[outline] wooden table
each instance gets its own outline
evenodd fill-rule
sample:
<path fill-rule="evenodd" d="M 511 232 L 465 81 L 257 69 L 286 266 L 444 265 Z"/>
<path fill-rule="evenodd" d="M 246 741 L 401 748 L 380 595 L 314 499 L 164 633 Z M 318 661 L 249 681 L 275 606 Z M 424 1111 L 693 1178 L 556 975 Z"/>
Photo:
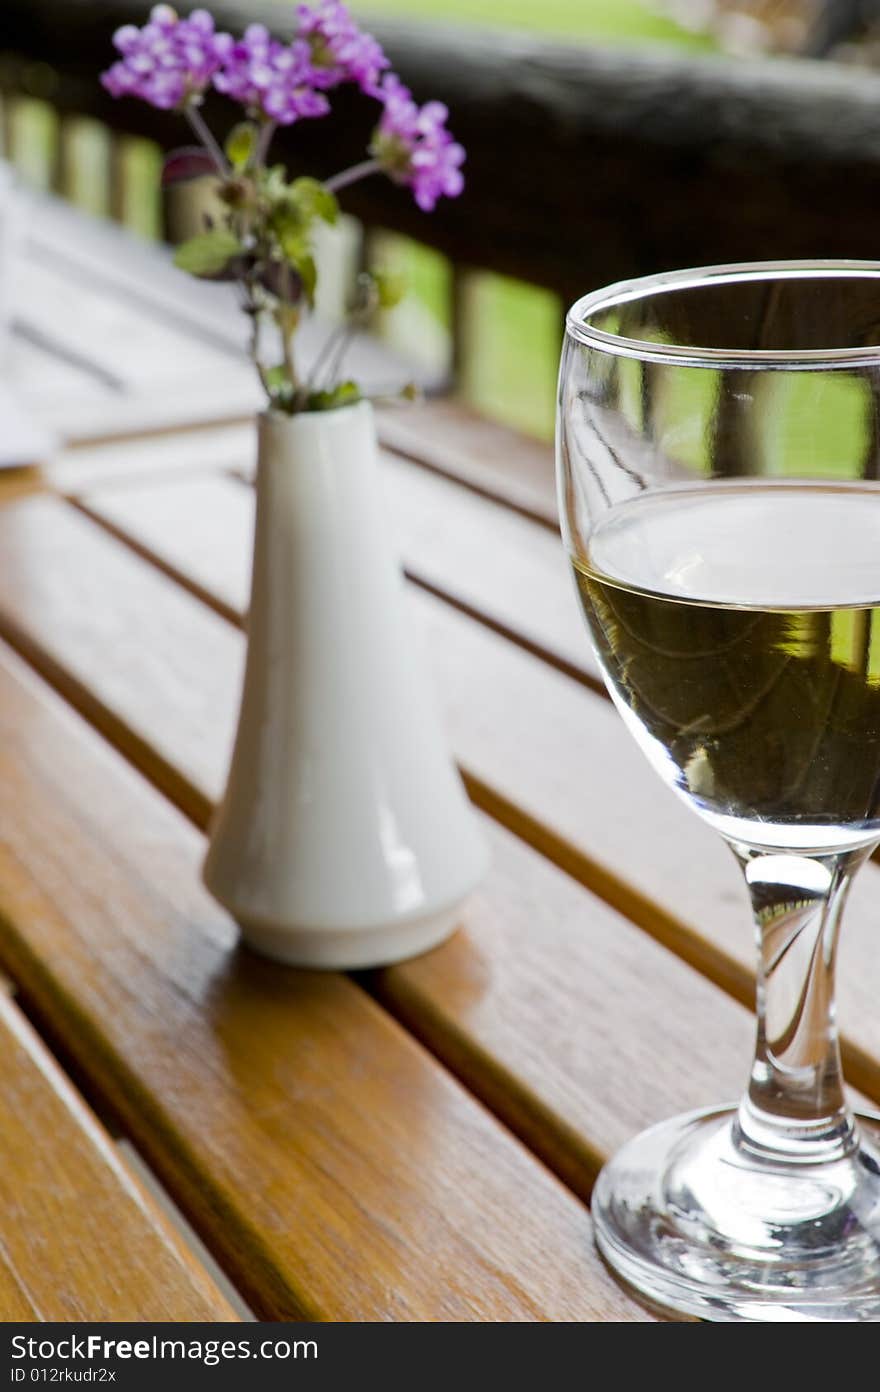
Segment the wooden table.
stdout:
<path fill-rule="evenodd" d="M 745 1080 L 751 1049 L 752 946 L 745 895 L 726 850 L 655 778 L 605 698 L 581 628 L 557 535 L 551 453 L 446 401 L 381 416 L 387 495 L 408 576 L 413 619 L 426 633 L 451 742 L 494 849 L 493 870 L 450 943 L 406 965 L 354 977 L 287 970 L 237 948 L 235 927 L 199 885 L 204 829 L 225 778 L 242 666 L 252 495 L 254 390 L 226 303 L 175 274 L 159 254 L 47 204 L 30 253 L 13 378 L 67 442 L 53 462 L 0 482 L 0 959 L 11 985 L 0 997 L 0 1314 L 6 1318 L 176 1319 L 511 1320 L 640 1320 L 652 1318 L 615 1285 L 593 1251 L 587 1198 L 602 1160 L 635 1130 L 678 1110 L 736 1096 Z M 874 948 L 880 867 L 869 865 L 855 890 L 842 952 L 841 1007 L 850 1080 L 880 1095 L 880 956 Z M 191 1227 L 231 1284 L 209 1268 Z"/>

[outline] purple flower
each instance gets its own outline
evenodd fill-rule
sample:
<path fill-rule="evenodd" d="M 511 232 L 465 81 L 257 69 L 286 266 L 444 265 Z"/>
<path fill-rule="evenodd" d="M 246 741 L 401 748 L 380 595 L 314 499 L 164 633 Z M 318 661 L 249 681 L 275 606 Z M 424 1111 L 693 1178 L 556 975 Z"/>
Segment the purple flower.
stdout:
<path fill-rule="evenodd" d="M 314 86 L 330 88 L 347 81 L 355 83 L 368 95 L 377 96 L 382 72 L 389 67 L 389 61 L 378 42 L 370 34 L 360 30 L 345 4 L 338 0 L 318 0 L 315 5 L 301 4 L 297 5 L 298 33 L 307 40 L 310 46 Z"/>
<path fill-rule="evenodd" d="M 220 66 L 225 54 L 232 46 L 231 36 L 215 33 L 213 17 L 204 9 L 198 9 L 182 20 L 170 5 L 160 4 L 152 9 L 148 23 L 142 29 L 132 25 L 123 26 L 114 35 L 114 44 L 121 57 L 100 78 L 104 86 L 114 97 L 131 95 L 162 109 L 179 108 L 188 98 L 201 96 Z"/>
<path fill-rule="evenodd" d="M 251 24 L 242 39 L 232 44 L 213 80 L 216 89 L 250 109 L 282 125 L 289 125 L 301 118 L 323 116 L 329 109 L 329 103 L 322 93 L 315 90 L 315 76 L 311 63 L 311 48 L 305 41 L 297 40 L 287 46 L 274 39 L 262 24 Z"/>
<path fill-rule="evenodd" d="M 378 95 L 383 102 L 384 110 L 370 147 L 371 152 L 383 169 L 395 182 L 412 188 L 416 202 L 423 211 L 432 211 L 441 196 L 456 197 L 463 191 L 464 180 L 460 167 L 465 159 L 465 151 L 446 128 L 448 110 L 444 104 L 434 101 L 419 107 L 413 100 L 410 92 L 393 73 L 384 75 Z"/>

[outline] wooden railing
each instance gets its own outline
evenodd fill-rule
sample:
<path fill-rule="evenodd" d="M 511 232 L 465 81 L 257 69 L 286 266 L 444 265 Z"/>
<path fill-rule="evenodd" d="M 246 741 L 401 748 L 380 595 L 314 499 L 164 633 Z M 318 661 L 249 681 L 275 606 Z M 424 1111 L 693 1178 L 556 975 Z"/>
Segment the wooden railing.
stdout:
<path fill-rule="evenodd" d="M 420 97 L 438 96 L 450 103 L 454 130 L 468 149 L 466 196 L 442 203 L 430 218 L 418 211 L 407 193 L 378 178 L 352 188 L 349 206 L 367 228 L 390 228 L 438 248 L 455 266 L 451 299 L 459 310 L 468 303 L 462 287 L 471 272 L 490 269 L 548 288 L 566 300 L 609 280 L 663 268 L 770 257 L 845 256 L 872 258 L 880 254 L 880 77 L 833 65 L 781 60 L 750 63 L 652 50 L 583 48 L 521 36 L 421 24 L 381 23 L 374 26 L 402 76 Z M 119 136 L 143 136 L 165 148 L 181 140 L 178 120 L 133 101 L 114 102 L 100 87 L 96 76 L 111 58 L 110 34 L 120 22 L 141 22 L 150 6 L 144 0 L 2 0 L 0 90 L 49 101 L 63 121 L 90 116 Z M 279 152 L 302 168 L 325 175 L 362 156 L 367 114 L 358 95 L 342 91 L 331 120 L 299 124 L 279 137 Z M 222 25 L 237 28 L 259 16 L 281 35 L 291 30 L 291 3 L 228 4 L 212 5 Z M 69 177 L 62 141 L 52 177 L 62 188 Z M 467 359 L 467 324 L 459 322 L 457 364 Z M 112 187 L 105 201 L 117 213 L 125 199 Z M 222 105 L 219 101 L 206 107 L 209 121 Z"/>

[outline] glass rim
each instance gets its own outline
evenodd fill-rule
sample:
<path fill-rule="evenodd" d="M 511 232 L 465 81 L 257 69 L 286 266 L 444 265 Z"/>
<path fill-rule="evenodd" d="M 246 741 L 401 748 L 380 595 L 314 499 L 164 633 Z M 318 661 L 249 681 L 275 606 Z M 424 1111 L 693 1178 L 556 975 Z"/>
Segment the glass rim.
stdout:
<path fill-rule="evenodd" d="M 880 366 L 880 344 L 828 349 L 735 349 L 666 344 L 610 333 L 589 323 L 587 315 L 675 290 L 696 288 L 706 284 L 737 284 L 763 280 L 832 279 L 880 279 L 880 260 L 824 259 L 731 263 L 671 271 L 618 281 L 583 295 L 569 307 L 566 316 L 566 335 L 588 347 L 615 356 L 660 362 L 665 364 L 709 368 L 762 368 L 817 369 L 844 366 Z"/>

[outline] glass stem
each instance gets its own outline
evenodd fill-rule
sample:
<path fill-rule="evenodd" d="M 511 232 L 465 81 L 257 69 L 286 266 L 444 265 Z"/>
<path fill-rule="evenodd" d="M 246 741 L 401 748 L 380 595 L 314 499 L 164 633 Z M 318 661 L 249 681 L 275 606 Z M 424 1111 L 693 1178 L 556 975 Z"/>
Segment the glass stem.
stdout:
<path fill-rule="evenodd" d="M 734 1125 L 734 1143 L 769 1162 L 826 1163 L 849 1154 L 857 1146 L 856 1126 L 845 1099 L 835 1011 L 835 961 L 841 916 L 852 878 L 872 847 L 828 855 L 777 854 L 734 845 L 750 893 L 757 931 L 758 960 L 756 1053 L 748 1089 Z"/>

